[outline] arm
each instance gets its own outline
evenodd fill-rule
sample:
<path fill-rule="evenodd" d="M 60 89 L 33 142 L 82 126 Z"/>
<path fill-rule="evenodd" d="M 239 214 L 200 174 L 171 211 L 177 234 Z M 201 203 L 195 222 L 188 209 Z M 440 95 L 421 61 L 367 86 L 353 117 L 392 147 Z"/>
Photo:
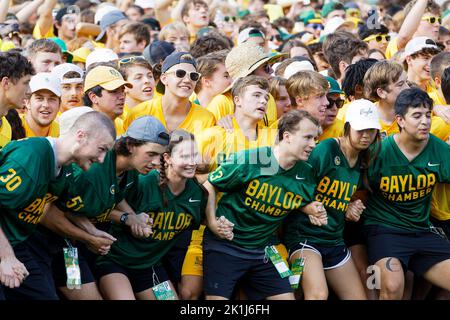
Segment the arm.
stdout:
<path fill-rule="evenodd" d="M 34 1 L 30 2 L 24 7 L 16 14 L 17 17 L 19 22 L 22 23 L 28 21 L 29 17 L 35 12 L 36 12 L 41 5 L 42 5 L 44 0 L 32 0 Z"/>
<path fill-rule="evenodd" d="M 157 20 L 160 21 L 161 25 L 162 26 L 166 24 L 167 24 L 168 19 L 169 21 L 171 17 L 171 12 L 170 8 L 171 4 L 172 6 L 173 0 L 156 0 L 155 3 L 155 15 Z M 176 21 L 178 20 L 173 20 Z"/>
<path fill-rule="evenodd" d="M 171 13 L 171 17 L 173 21 L 178 21 L 183 22 L 181 15 L 181 11 L 184 6 L 186 2 L 186 0 L 181 0 L 172 8 Z"/>
<path fill-rule="evenodd" d="M 0 227 L 0 283 L 10 288 L 14 288 L 19 287 L 28 274 L 26 267 L 17 259 L 11 246 L 2 229 Z"/>
<path fill-rule="evenodd" d="M 233 234 L 232 230 L 234 225 L 223 216 L 218 219 L 216 216 L 216 190 L 214 186 L 207 180 L 203 185 L 209 194 L 207 203 L 206 208 L 206 215 L 207 225 L 209 229 L 219 237 L 223 239 L 232 240 L 233 238 Z"/>
<path fill-rule="evenodd" d="M 124 0 L 120 2 L 120 5 L 118 5 L 119 10 L 125 12 L 130 6 L 132 2 L 135 2 L 132 0 Z"/>
<path fill-rule="evenodd" d="M 428 1 L 429 0 L 418 0 L 411 10 L 405 18 L 397 36 L 397 44 L 398 50 L 402 50 L 413 36 L 417 29 L 421 20 L 423 14 L 424 14 Z"/>
<path fill-rule="evenodd" d="M 6 18 L 7 12 L 8 14 L 9 4 L 9 0 L 1 0 L 0 3 L 0 22 L 4 22 Z"/>
<path fill-rule="evenodd" d="M 79 22 L 76 27 L 76 33 L 77 37 L 81 37 L 85 36 L 87 37 L 91 36 L 95 37 L 99 35 L 101 31 L 101 30 L 100 26 L 95 24 L 83 22 Z"/>
<path fill-rule="evenodd" d="M 44 2 L 39 8 L 38 13 L 39 17 L 36 23 L 39 29 L 40 34 L 43 36 L 52 28 L 53 24 L 53 22 L 52 11 L 55 6 L 57 2 L 57 0 L 44 0 Z"/>
<path fill-rule="evenodd" d="M 152 233 L 151 226 L 153 222 L 147 213 L 144 212 L 137 214 L 134 211 L 124 199 L 117 205 L 117 209 L 113 210 L 110 214 L 110 218 L 115 224 L 120 224 L 120 218 L 124 213 L 128 213 L 128 217 L 125 223 L 125 225 L 129 227 L 134 237 L 139 238 L 145 238 L 149 237 Z"/>

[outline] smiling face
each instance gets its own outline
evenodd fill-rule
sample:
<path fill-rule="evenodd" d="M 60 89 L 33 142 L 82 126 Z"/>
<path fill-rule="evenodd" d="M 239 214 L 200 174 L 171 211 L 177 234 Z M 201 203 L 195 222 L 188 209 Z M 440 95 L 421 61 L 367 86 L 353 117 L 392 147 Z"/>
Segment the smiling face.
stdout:
<path fill-rule="evenodd" d="M 152 142 L 148 142 L 142 145 L 131 147 L 131 155 L 130 157 L 131 167 L 137 171 L 141 174 L 146 174 L 150 172 L 150 171 L 159 167 L 161 162 L 160 161 L 161 155 L 167 149 L 163 146 Z"/>
<path fill-rule="evenodd" d="M 174 146 L 170 155 L 166 153 L 164 156 L 165 161 L 168 165 L 168 169 L 172 171 L 176 176 L 187 179 L 192 178 L 195 176 L 197 166 L 200 161 L 200 158 L 196 143 L 192 140 L 183 140 L 183 141 Z"/>
<path fill-rule="evenodd" d="M 408 65 L 408 76 L 409 80 L 413 81 L 417 79 L 418 81 L 423 82 L 431 80 L 430 67 L 430 63 L 433 55 L 425 53 L 421 54 L 405 57 Z"/>
<path fill-rule="evenodd" d="M 112 136 L 105 129 L 89 134 L 80 129 L 76 133 L 76 142 L 73 148 L 72 152 L 75 163 L 82 169 L 86 171 L 90 168 L 93 163 L 103 163 L 105 157 L 107 152 L 112 148 L 114 141 Z"/>
<path fill-rule="evenodd" d="M 297 124 L 295 132 L 285 132 L 284 135 L 283 141 L 286 140 L 288 144 L 287 146 L 289 149 L 289 153 L 298 160 L 307 161 L 312 151 L 316 147 L 316 142 L 319 132 L 319 127 L 314 124 L 310 119 L 304 118 Z"/>
<path fill-rule="evenodd" d="M 325 122 L 326 116 L 326 112 L 328 104 L 329 104 L 326 93 L 321 94 L 314 94 L 310 95 L 307 99 L 302 99 L 296 98 L 297 105 L 302 109 L 309 112 L 311 115 L 319 121 L 321 125 Z"/>
<path fill-rule="evenodd" d="M 197 82 L 192 80 L 190 76 L 190 72 L 196 72 L 196 68 L 192 64 L 186 63 L 182 63 L 173 66 L 167 70 L 163 75 L 162 73 L 160 80 L 165 86 L 168 91 L 174 95 L 181 98 L 189 98 L 193 91 Z M 183 78 L 178 78 L 176 70 L 182 70 L 186 73 Z"/>
<path fill-rule="evenodd" d="M 52 92 L 48 90 L 40 90 L 33 93 L 30 98 L 26 104 L 27 112 L 26 116 L 27 120 L 34 122 L 37 125 L 41 127 L 48 127 L 54 120 L 58 114 L 60 102 L 60 98 Z"/>

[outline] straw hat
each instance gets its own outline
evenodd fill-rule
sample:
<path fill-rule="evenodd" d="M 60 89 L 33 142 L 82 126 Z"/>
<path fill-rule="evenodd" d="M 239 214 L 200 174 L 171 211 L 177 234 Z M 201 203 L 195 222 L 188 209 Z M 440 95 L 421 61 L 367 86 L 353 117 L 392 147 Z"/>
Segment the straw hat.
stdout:
<path fill-rule="evenodd" d="M 233 81 L 233 83 L 238 79 L 249 75 L 259 67 L 268 62 L 273 63 L 284 55 L 283 54 L 277 53 L 268 53 L 264 52 L 263 48 L 252 43 L 245 42 L 233 48 L 228 54 L 225 61 L 225 67 Z M 223 91 L 225 92 L 231 89 L 232 85 Z"/>

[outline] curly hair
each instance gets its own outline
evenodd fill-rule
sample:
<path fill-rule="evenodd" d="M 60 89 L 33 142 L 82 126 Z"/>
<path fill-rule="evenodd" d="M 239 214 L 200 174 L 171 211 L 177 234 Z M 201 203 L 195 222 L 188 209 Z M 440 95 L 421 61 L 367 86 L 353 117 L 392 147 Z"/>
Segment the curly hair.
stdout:
<path fill-rule="evenodd" d="M 4 77 L 8 77 L 15 84 L 18 80 L 27 75 L 34 75 L 35 73 L 34 69 L 31 63 L 22 55 L 18 52 L 0 52 L 0 79 Z"/>

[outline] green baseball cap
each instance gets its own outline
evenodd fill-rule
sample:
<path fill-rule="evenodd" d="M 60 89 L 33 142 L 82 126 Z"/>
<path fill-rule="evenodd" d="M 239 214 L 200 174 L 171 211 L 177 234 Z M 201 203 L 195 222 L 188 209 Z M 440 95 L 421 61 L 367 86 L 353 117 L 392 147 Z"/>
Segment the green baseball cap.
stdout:
<path fill-rule="evenodd" d="M 305 25 L 306 24 L 308 20 L 316 18 L 315 17 L 315 12 L 313 10 L 309 10 L 301 13 L 298 18 L 298 21 L 302 21 Z"/>
<path fill-rule="evenodd" d="M 342 94 L 343 92 L 340 87 L 338 82 L 334 79 L 332 77 L 326 76 L 326 78 L 330 86 L 328 93 L 334 94 L 332 93 Z"/>
<path fill-rule="evenodd" d="M 72 53 L 67 50 L 67 47 L 64 41 L 61 39 L 57 37 L 50 37 L 48 39 L 56 43 L 60 48 L 63 54 L 67 54 L 67 63 L 71 63 L 73 58 L 73 57 Z"/>
<path fill-rule="evenodd" d="M 339 3 L 340 2 L 327 2 L 322 8 L 321 14 L 323 18 L 326 18 L 329 13 L 335 10 L 335 5 Z"/>

